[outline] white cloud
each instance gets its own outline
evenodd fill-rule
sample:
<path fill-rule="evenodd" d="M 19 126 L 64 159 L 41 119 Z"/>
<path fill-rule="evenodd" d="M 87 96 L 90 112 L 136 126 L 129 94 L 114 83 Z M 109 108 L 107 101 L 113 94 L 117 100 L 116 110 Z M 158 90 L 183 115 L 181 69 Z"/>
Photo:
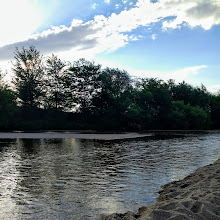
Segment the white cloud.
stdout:
<path fill-rule="evenodd" d="M 215 93 L 220 93 L 220 84 L 217 84 L 213 85 L 207 86 L 207 88 L 210 92 Z"/>
<path fill-rule="evenodd" d="M 136 70 L 132 69 L 128 70 L 130 74 L 134 75 L 133 76 L 145 78 L 144 77 L 152 78 L 156 78 L 164 80 L 174 79 L 176 83 L 178 83 L 184 81 L 184 80 L 187 81 L 191 75 L 197 75 L 201 69 L 207 68 L 207 66 L 205 65 L 200 65 L 202 66 L 185 67 L 187 68 L 180 69 L 173 71 L 160 71 L 142 70 Z"/>
<path fill-rule="evenodd" d="M 188 67 L 175 71 L 170 73 L 169 77 L 171 77 L 175 79 L 175 78 L 179 81 L 187 80 L 188 77 L 192 75 L 197 75 L 201 69 L 207 68 L 207 66 L 205 65 L 201 65 L 199 66 Z"/>
<path fill-rule="evenodd" d="M 66 51 L 70 50 L 74 48 L 75 51 L 80 50 L 96 47 L 97 43 L 96 37 L 89 37 L 92 36 L 99 31 L 95 28 L 89 24 L 91 23 L 81 24 L 81 20 L 73 20 L 71 27 L 62 26 L 58 27 L 54 27 L 39 34 L 34 35 L 29 39 L 25 41 L 12 44 L 4 46 L 0 48 L 0 60 L 9 60 L 13 58 L 13 53 L 16 47 L 21 48 L 22 46 L 27 47 L 33 45 L 44 54 L 48 54 L 52 53 L 57 53 L 61 51 Z"/>
<path fill-rule="evenodd" d="M 93 3 L 91 6 L 92 9 L 97 9 L 95 8 L 99 5 L 97 3 Z"/>
<path fill-rule="evenodd" d="M 115 7 L 117 9 L 121 6 L 118 4 L 116 4 Z"/>
<path fill-rule="evenodd" d="M 220 1 L 218 0 L 202 0 L 198 1 L 190 0 L 186 1 L 176 0 L 165 0 L 164 4 L 163 4 L 166 9 L 175 11 L 177 12 L 172 14 L 177 17 L 176 18 L 170 21 L 164 21 L 163 24 L 163 28 L 166 29 L 170 28 L 174 29 L 176 28 L 180 28 L 181 26 L 184 22 L 193 28 L 197 26 L 201 26 L 204 30 L 209 30 L 213 25 L 220 24 Z"/>
<path fill-rule="evenodd" d="M 151 38 L 153 39 L 151 40 L 156 40 L 157 36 L 156 34 L 152 34 Z"/>
<path fill-rule="evenodd" d="M 133 35 L 128 38 L 132 41 L 137 41 L 138 39 L 138 37 Z"/>
<path fill-rule="evenodd" d="M 109 4 L 110 2 L 110 0 L 104 0 L 105 3 Z"/>

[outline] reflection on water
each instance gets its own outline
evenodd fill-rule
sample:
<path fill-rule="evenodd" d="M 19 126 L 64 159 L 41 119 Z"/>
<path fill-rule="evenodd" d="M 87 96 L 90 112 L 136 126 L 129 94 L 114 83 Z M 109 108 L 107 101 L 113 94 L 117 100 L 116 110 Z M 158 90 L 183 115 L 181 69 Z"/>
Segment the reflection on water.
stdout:
<path fill-rule="evenodd" d="M 121 141 L 99 141 L 68 139 L 60 139 L 54 140 L 38 139 L 30 140 L 26 139 L 8 140 L 0 140 L 0 219 L 54 219 L 98 219 L 101 214 L 109 214 L 114 212 L 137 211 L 138 207 L 153 203 L 158 194 L 161 185 L 171 181 L 181 179 L 199 167 L 205 165 L 214 161 L 220 157 L 220 132 L 209 132 L 204 134 L 192 134 L 184 137 L 150 139 L 144 139 Z"/>

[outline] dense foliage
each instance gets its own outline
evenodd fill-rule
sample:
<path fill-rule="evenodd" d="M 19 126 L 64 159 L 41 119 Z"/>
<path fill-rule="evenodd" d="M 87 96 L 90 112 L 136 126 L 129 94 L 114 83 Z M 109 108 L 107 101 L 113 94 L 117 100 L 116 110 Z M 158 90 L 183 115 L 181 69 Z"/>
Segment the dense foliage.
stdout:
<path fill-rule="evenodd" d="M 38 130 L 55 129 L 90 129 L 113 130 L 134 130 L 157 129 L 220 129 L 220 94 L 210 94 L 203 85 L 199 87 L 194 87 L 184 82 L 177 84 L 172 80 L 166 81 L 152 78 L 134 79 L 125 71 L 111 68 L 101 69 L 101 65 L 96 65 L 92 62 L 81 59 L 71 64 L 63 61 L 53 55 L 50 57 L 45 58 L 32 46 L 28 49 L 22 48 L 22 50 L 15 49 L 15 62 L 12 70 L 15 76 L 12 81 L 13 85 L 11 89 L 4 83 L 2 71 L 0 74 L 0 129 Z"/>

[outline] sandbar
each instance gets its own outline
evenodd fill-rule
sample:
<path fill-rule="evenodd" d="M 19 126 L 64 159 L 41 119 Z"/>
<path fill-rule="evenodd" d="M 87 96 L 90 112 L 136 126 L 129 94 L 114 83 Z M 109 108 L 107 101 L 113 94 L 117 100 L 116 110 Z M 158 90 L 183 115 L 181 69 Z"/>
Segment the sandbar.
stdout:
<path fill-rule="evenodd" d="M 152 136 L 153 135 L 149 133 L 145 134 L 142 134 L 133 132 L 119 133 L 88 133 L 68 132 L 0 132 L 0 139 L 18 139 L 16 138 L 25 139 L 61 139 L 68 138 L 81 139 L 85 139 L 94 140 L 92 139 L 99 140 L 112 140 L 129 139 L 140 138 Z"/>
<path fill-rule="evenodd" d="M 113 214 L 109 216 L 100 217 L 103 220 L 169 220 L 220 220 L 220 159 L 214 163 L 198 169 L 193 173 L 182 180 L 169 183 L 163 186 L 161 191 L 158 193 L 160 194 L 156 201 L 156 203 L 150 206 L 141 207 L 136 214 L 131 212 L 129 212 L 122 214 Z"/>

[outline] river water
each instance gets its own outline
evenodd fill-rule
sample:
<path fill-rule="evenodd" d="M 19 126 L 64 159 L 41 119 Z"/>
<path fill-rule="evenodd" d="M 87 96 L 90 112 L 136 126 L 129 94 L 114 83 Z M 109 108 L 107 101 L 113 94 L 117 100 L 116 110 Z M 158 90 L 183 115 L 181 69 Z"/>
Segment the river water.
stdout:
<path fill-rule="evenodd" d="M 74 139 L 0 139 L 0 220 L 7 220 L 44 219 L 51 220 L 72 219 L 76 220 L 99 219 L 102 214 L 110 214 L 116 212 L 137 211 L 138 207 L 154 203 L 161 185 L 172 181 L 181 179 L 199 167 L 209 164 L 220 158 L 220 131 L 213 132 L 193 133 L 188 133 L 178 136 L 171 134 L 156 135 L 155 137 L 128 140 L 110 141 Z"/>

